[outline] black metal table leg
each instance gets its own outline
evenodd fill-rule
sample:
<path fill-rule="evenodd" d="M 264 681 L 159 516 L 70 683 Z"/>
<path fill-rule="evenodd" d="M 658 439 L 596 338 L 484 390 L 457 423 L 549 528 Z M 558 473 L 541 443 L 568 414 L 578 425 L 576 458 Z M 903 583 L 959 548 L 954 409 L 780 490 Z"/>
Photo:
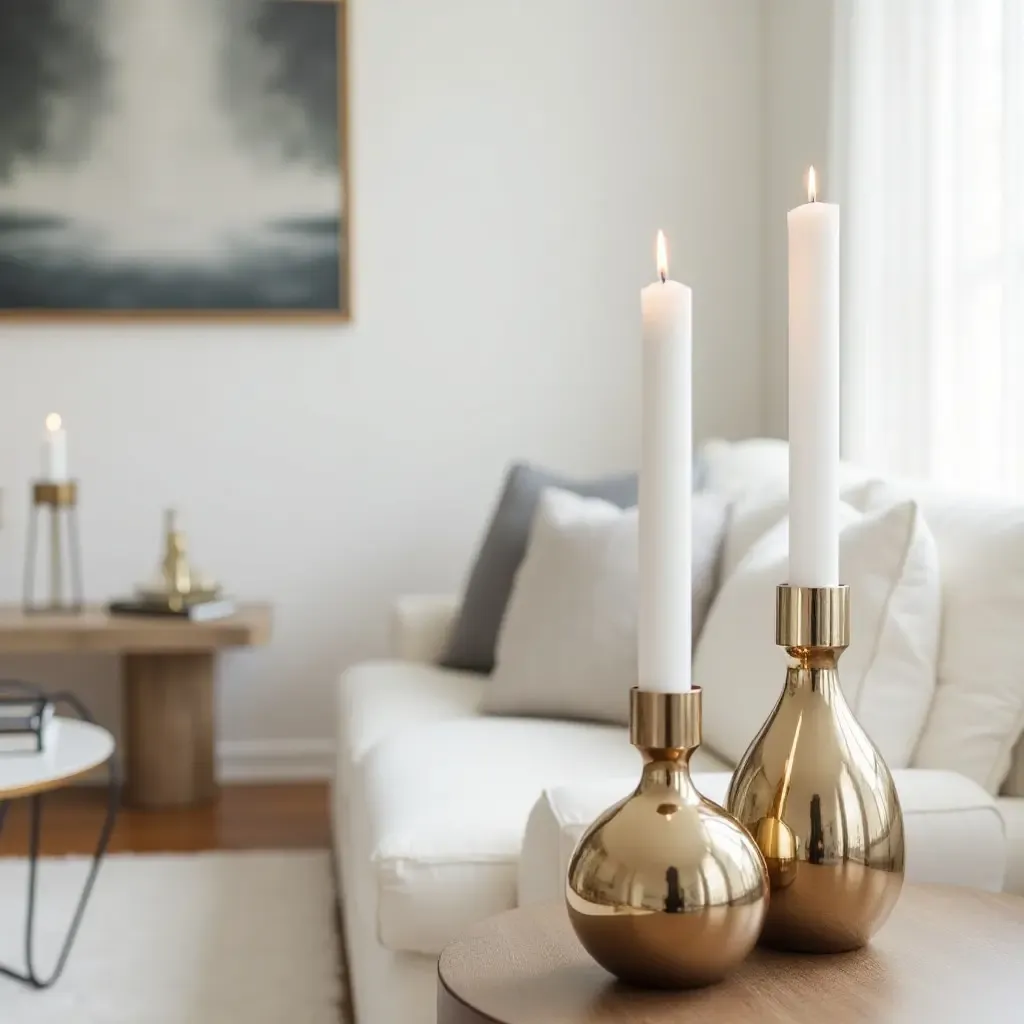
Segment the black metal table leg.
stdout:
<path fill-rule="evenodd" d="M 38 886 L 38 866 L 42 819 L 43 795 L 37 795 L 27 798 L 31 801 L 30 818 L 28 895 L 25 923 L 25 970 L 19 970 L 0 964 L 0 974 L 39 990 L 49 988 L 59 979 L 64 969 L 76 937 L 114 827 L 120 802 L 121 780 L 115 764 L 111 762 L 106 813 L 88 875 L 52 972 L 44 977 L 37 969 L 35 953 L 35 916 Z M 3 827 L 10 801 L 0 802 L 0 832 Z"/>

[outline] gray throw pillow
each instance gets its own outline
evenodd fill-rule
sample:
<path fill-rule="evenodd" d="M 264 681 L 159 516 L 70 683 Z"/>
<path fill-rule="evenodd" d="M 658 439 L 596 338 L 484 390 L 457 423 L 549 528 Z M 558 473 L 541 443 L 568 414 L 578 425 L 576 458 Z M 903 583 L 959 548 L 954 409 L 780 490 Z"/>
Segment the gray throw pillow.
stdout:
<path fill-rule="evenodd" d="M 587 497 L 601 498 L 622 508 L 633 507 L 637 502 L 638 478 L 636 472 L 584 482 L 576 482 L 527 464 L 513 464 L 507 472 L 503 490 L 468 579 L 461 609 L 442 662 L 443 667 L 487 673 L 493 670 L 498 635 L 511 593 L 515 575 L 525 555 L 531 526 L 541 493 L 546 488 L 553 487 Z"/>

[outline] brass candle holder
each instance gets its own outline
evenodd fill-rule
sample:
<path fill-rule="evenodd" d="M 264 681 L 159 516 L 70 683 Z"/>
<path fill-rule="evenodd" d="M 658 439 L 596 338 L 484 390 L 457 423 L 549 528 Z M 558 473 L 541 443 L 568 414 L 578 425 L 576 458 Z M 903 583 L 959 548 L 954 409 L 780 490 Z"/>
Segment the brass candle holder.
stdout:
<path fill-rule="evenodd" d="M 691 989 L 719 981 L 740 964 L 757 942 L 767 911 L 769 886 L 764 859 L 749 835 L 732 816 L 697 792 L 690 776 L 689 760 L 701 741 L 701 689 L 676 694 L 633 689 L 630 696 L 630 738 L 645 760 L 637 791 L 602 814 L 584 834 L 572 857 L 567 876 L 566 900 L 571 924 L 584 947 L 597 962 L 620 980 L 647 988 Z"/>
<path fill-rule="evenodd" d="M 863 947 L 888 917 L 901 891 L 904 868 L 904 837 L 902 813 L 891 774 L 881 756 L 855 718 L 842 693 L 836 662 L 850 642 L 850 591 L 844 586 L 813 588 L 782 585 L 777 590 L 776 642 L 787 650 L 790 661 L 781 698 L 736 768 L 727 799 L 727 808 L 749 829 L 767 863 L 772 895 L 761 941 L 770 947 L 801 952 L 838 952 Z"/>
<path fill-rule="evenodd" d="M 23 606 L 26 613 L 79 613 L 84 606 L 81 560 L 77 512 L 78 488 L 76 481 L 53 482 L 38 481 L 32 484 L 24 579 Z M 48 509 L 49 585 L 49 600 L 45 603 L 36 602 L 35 595 L 40 510 Z M 65 598 L 65 573 L 64 540 L 66 535 L 68 554 L 67 564 L 69 600 Z"/>

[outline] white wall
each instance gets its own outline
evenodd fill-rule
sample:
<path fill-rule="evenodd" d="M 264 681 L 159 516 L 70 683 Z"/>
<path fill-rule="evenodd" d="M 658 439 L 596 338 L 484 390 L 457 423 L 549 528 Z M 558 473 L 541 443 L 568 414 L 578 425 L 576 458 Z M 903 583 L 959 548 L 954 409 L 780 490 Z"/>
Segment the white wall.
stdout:
<path fill-rule="evenodd" d="M 97 600 L 126 590 L 152 567 L 158 552 L 161 507 L 172 501 L 184 511 L 196 559 L 241 595 L 272 598 L 278 608 L 273 647 L 226 657 L 220 692 L 223 747 L 228 772 L 300 772 L 329 764 L 333 681 L 340 666 L 384 651 L 389 603 L 398 592 L 451 589 L 459 583 L 508 459 L 523 456 L 582 475 L 635 464 L 638 414 L 638 289 L 653 276 L 653 234 L 662 225 L 673 243 L 673 274 L 696 290 L 696 435 L 744 436 L 761 428 L 761 7 L 746 0 L 526 0 L 498 5 L 464 0 L 366 0 L 352 4 L 355 323 L 351 326 L 7 326 L 0 329 L 0 482 L 6 483 L 7 525 L 0 535 L 0 598 L 18 600 L 25 528 L 25 490 L 37 464 L 37 440 L 45 413 L 59 409 L 69 426 L 73 464 L 82 481 L 87 591 Z M 76 679 L 107 721 L 115 720 L 114 664 L 73 660 L 7 662 L 0 669 L 52 683 Z"/>
<path fill-rule="evenodd" d="M 817 172 L 821 199 L 836 201 L 832 176 L 830 142 L 832 32 L 834 0 L 767 0 L 764 12 L 764 57 L 763 124 L 765 134 L 763 188 L 764 239 L 763 430 L 769 436 L 787 437 L 787 370 L 788 305 L 786 211 L 806 200 L 806 172 L 813 163 Z"/>

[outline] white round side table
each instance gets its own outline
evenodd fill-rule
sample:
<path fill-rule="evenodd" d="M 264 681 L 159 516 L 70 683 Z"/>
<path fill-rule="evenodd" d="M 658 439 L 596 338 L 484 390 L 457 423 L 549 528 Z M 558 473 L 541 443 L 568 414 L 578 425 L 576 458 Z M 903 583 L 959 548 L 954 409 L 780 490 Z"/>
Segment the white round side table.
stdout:
<path fill-rule="evenodd" d="M 38 754 L 0 754 L 0 801 L 35 795 L 63 787 L 105 763 L 112 757 L 115 747 L 114 739 L 108 731 L 92 723 L 63 717 L 55 719 L 54 746 Z"/>
<path fill-rule="evenodd" d="M 90 722 L 63 717 L 55 719 L 47 750 L 37 754 L 0 754 L 0 833 L 12 800 L 26 798 L 31 802 L 28 859 L 28 895 L 25 924 L 25 970 L 19 970 L 0 964 L 0 974 L 37 989 L 49 988 L 60 977 L 70 953 L 113 829 L 120 798 L 120 777 L 114 763 L 115 741 L 108 731 Z M 111 763 L 107 812 L 84 887 L 53 969 L 48 975 L 41 975 L 36 968 L 34 947 L 35 917 L 43 797 L 46 793 L 67 786 L 107 762 Z"/>

